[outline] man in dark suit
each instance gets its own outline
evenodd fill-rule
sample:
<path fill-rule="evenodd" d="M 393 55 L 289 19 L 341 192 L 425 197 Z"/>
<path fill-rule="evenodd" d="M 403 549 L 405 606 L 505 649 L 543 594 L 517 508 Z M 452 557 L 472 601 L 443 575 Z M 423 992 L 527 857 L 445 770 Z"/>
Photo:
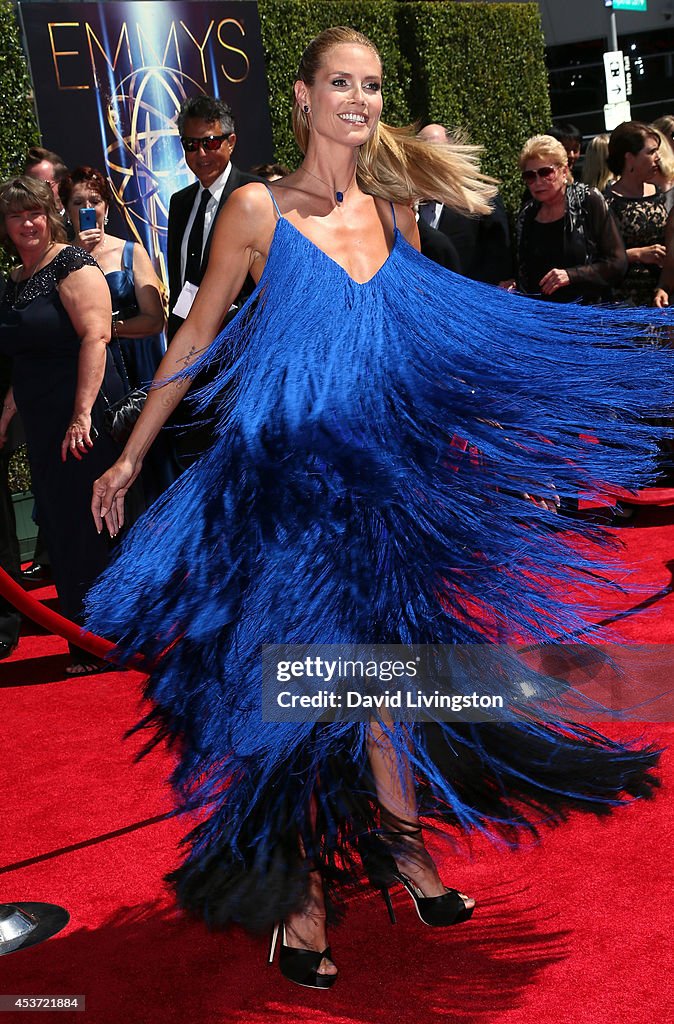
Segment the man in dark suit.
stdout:
<path fill-rule="evenodd" d="M 190 302 L 203 277 L 207 264 L 215 221 L 228 196 L 241 185 L 261 179 L 240 171 L 230 160 L 237 139 L 232 111 L 221 99 L 205 96 L 199 96 L 185 101 L 178 116 L 178 126 L 187 164 L 198 181 L 171 196 L 167 235 L 167 263 L 169 291 L 169 318 L 167 332 L 169 342 L 186 317 Z M 191 284 L 176 312 L 175 307 L 187 283 Z"/>
<path fill-rule="evenodd" d="M 418 227 L 420 239 L 420 246 L 422 254 L 433 261 L 457 274 L 461 274 L 462 270 L 457 248 L 446 234 L 432 227 L 425 220 L 418 216 Z"/>
<path fill-rule="evenodd" d="M 230 194 L 241 185 L 262 179 L 240 171 L 230 160 L 237 139 L 232 111 L 221 99 L 205 96 L 199 96 L 185 101 L 178 116 L 178 126 L 187 164 L 198 181 L 171 196 L 167 235 L 167 264 L 169 291 L 169 314 L 167 334 L 169 343 L 185 319 L 206 270 L 216 218 Z M 202 413 L 202 422 L 195 422 L 187 400 L 170 422 L 178 431 L 176 446 L 181 464 L 186 467 L 211 444 L 211 431 Z M 233 306 L 239 308 L 253 289 L 252 280 L 248 277 Z M 202 374 L 195 380 L 195 389 L 206 384 L 207 379 Z M 236 312 L 233 307 L 226 320 Z"/>
<path fill-rule="evenodd" d="M 419 219 L 447 236 L 454 245 L 458 253 L 462 275 L 486 283 L 497 284 L 513 276 L 513 260 L 507 214 L 502 201 L 498 195 L 492 201 L 492 211 L 489 215 L 472 217 L 439 203 L 423 203 L 420 209 Z M 435 145 L 454 141 L 443 125 L 429 124 L 418 133 L 420 138 Z"/>
<path fill-rule="evenodd" d="M 60 183 L 68 174 L 68 168 L 62 158 L 57 154 L 42 147 L 34 146 L 28 152 L 24 165 L 23 174 L 36 179 L 44 181 L 51 186 L 57 209 L 63 217 L 64 213 L 58 189 Z"/>

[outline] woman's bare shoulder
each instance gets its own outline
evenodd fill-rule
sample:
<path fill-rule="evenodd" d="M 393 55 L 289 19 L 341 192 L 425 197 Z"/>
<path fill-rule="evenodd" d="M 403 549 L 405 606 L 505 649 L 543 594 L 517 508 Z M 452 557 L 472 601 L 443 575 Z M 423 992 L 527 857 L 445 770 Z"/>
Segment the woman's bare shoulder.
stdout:
<path fill-rule="evenodd" d="M 411 206 L 399 203 L 394 203 L 394 207 L 397 225 L 403 234 L 411 231 L 416 224 L 416 216 Z"/>
<path fill-rule="evenodd" d="M 273 204 L 268 186 L 261 182 L 250 182 L 236 188 L 227 199 L 224 209 L 232 213 L 257 220 L 264 219 L 268 216 L 273 216 L 274 212 Z"/>
<path fill-rule="evenodd" d="M 416 215 L 412 207 L 405 204 L 395 203 L 394 206 L 396 222 L 398 229 L 403 236 L 412 246 L 418 250 L 420 246 Z"/>

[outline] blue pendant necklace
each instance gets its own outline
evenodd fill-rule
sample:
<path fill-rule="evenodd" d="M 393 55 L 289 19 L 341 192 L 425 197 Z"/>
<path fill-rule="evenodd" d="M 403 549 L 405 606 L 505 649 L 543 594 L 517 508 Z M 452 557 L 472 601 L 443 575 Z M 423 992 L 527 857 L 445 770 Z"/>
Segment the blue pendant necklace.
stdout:
<path fill-rule="evenodd" d="M 336 190 L 334 193 L 335 199 L 338 204 L 342 203 L 345 195 L 353 185 L 355 182 L 355 178 L 344 191 Z M 332 191 L 331 186 L 312 172 L 307 167 L 301 167 L 304 171 L 326 186 Z"/>

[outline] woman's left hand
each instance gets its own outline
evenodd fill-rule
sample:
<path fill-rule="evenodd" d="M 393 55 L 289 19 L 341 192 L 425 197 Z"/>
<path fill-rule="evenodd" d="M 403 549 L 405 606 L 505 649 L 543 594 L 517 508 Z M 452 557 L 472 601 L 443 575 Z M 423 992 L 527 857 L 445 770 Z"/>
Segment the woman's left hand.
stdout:
<path fill-rule="evenodd" d="M 93 447 L 94 442 L 91 436 L 91 414 L 82 413 L 73 417 L 67 430 L 61 448 L 61 458 L 64 463 L 69 452 L 77 459 L 81 461 L 83 454 Z"/>
<path fill-rule="evenodd" d="M 547 295 L 551 294 L 559 289 L 569 285 L 570 279 L 567 271 L 563 269 L 553 268 L 543 277 L 539 283 L 542 292 Z"/>

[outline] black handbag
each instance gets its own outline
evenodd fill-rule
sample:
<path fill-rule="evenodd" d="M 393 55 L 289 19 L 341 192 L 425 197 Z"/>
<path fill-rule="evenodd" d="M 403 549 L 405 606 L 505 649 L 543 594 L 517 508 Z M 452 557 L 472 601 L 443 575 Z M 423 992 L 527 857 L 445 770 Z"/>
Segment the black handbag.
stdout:
<path fill-rule="evenodd" d="M 103 421 L 106 430 L 115 441 L 122 445 L 126 443 L 141 412 L 147 396 L 147 392 L 139 388 L 133 389 L 112 405 L 109 404 L 103 415 Z"/>
<path fill-rule="evenodd" d="M 141 412 L 147 396 L 147 392 L 141 388 L 131 388 L 128 392 L 111 405 L 104 395 L 107 407 L 103 415 L 103 423 L 107 432 L 118 444 L 125 445 Z M 113 361 L 123 369 L 123 378 L 129 387 L 128 375 L 116 329 L 116 319 L 121 317 L 121 313 L 113 313 L 113 328 L 110 346 Z M 133 315 L 138 314 L 136 309 Z"/>

